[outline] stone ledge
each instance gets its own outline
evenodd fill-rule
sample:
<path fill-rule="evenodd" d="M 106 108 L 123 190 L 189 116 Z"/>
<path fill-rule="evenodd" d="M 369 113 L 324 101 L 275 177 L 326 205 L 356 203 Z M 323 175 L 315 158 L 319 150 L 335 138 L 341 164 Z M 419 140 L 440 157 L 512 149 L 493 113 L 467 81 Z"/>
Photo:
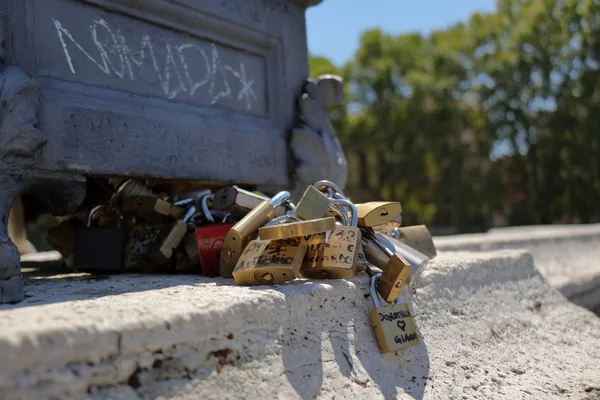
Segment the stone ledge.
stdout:
<path fill-rule="evenodd" d="M 551 285 L 559 289 L 561 293 L 575 303 L 592 310 L 600 309 L 600 250 L 600 224 L 588 225 L 558 225 L 497 228 L 483 234 L 457 235 L 433 238 L 437 248 L 440 252 L 449 251 L 487 251 L 503 249 L 525 249 L 533 254 L 537 268 Z"/>
<path fill-rule="evenodd" d="M 540 398 L 560 398 L 569 394 L 579 399 L 598 389 L 597 372 L 600 367 L 600 320 L 590 312 L 568 302 L 536 272 L 531 255 L 520 251 L 503 251 L 492 253 L 443 253 L 427 268 L 417 289 L 410 296 L 423 344 L 402 353 L 380 355 L 368 318 L 371 306 L 366 275 L 347 280 L 314 282 L 300 281 L 274 287 L 238 287 L 225 280 L 186 276 L 123 276 L 104 278 L 70 274 L 50 277 L 27 277 L 24 303 L 0 306 L 0 355 L 0 399 L 111 399 L 168 398 L 190 399 L 237 398 L 242 392 L 246 398 L 369 398 L 500 398 L 520 398 L 528 394 Z"/>

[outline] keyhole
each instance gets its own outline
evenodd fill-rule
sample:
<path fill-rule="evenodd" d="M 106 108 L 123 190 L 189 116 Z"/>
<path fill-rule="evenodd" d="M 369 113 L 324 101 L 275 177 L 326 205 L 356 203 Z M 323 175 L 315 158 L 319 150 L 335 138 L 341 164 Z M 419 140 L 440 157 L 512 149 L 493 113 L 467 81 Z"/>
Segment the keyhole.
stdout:
<path fill-rule="evenodd" d="M 385 219 L 389 214 L 387 210 L 385 209 L 383 209 L 381 210 L 379 215 L 381 219 Z"/>
<path fill-rule="evenodd" d="M 223 191 L 221 198 L 221 202 L 222 200 L 223 202 L 227 199 L 228 195 L 228 190 L 224 190 L 226 191 Z"/>

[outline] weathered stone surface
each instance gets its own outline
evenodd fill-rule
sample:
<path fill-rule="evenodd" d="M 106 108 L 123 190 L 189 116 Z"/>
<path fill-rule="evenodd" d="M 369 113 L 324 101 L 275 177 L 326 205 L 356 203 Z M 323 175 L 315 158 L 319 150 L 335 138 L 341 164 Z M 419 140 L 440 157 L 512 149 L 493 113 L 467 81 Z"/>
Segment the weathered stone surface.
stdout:
<path fill-rule="evenodd" d="M 267 398 L 350 398 L 354 399 L 401 398 L 565 398 L 591 399 L 600 394 L 600 320 L 590 312 L 567 301 L 538 274 L 530 254 L 519 250 L 488 253 L 443 253 L 431 263 L 410 299 L 424 343 L 403 353 L 380 355 L 368 319 L 371 301 L 368 297 L 368 279 L 364 275 L 348 280 L 311 282 L 303 281 L 272 287 L 238 287 L 230 281 L 189 276 L 121 276 L 106 278 L 72 274 L 26 280 L 26 300 L 16 306 L 0 305 L 0 355 L 0 399 L 82 398 L 180 399 Z"/>
<path fill-rule="evenodd" d="M 455 251 L 459 250 L 474 251 L 487 251 L 501 249 L 526 249 L 533 254 L 537 268 L 551 285 L 559 289 L 562 294 L 577 304 L 600 313 L 600 244 L 600 224 L 588 225 L 560 225 L 499 228 L 492 230 L 484 234 L 458 235 L 433 238 L 438 251 Z"/>

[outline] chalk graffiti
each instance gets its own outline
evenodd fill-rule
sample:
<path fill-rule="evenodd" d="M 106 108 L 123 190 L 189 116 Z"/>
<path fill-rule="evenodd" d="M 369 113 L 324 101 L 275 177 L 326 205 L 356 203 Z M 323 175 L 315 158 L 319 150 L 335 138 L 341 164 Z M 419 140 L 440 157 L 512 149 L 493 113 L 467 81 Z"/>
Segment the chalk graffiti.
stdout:
<path fill-rule="evenodd" d="M 167 43 L 163 45 L 165 55 L 161 61 L 155 48 L 155 41 L 148 35 L 142 36 L 139 50 L 134 51 L 127 42 L 125 37 L 118 28 L 111 27 L 104 19 L 96 20 L 90 25 L 89 31 L 96 50 L 86 49 L 58 19 L 52 19 L 69 68 L 72 74 L 76 74 L 73 51 L 76 49 L 105 74 L 121 79 L 135 80 L 139 78 L 138 73 L 141 66 L 150 66 L 155 73 L 163 93 L 169 99 L 174 99 L 184 92 L 193 97 L 202 87 L 211 98 L 211 105 L 215 104 L 221 99 L 233 97 L 242 102 L 247 110 L 252 110 L 253 104 L 257 97 L 253 87 L 255 80 L 247 76 L 245 64 L 241 61 L 237 69 L 223 62 L 217 44 L 211 43 L 209 52 L 194 43 L 173 44 Z M 239 90 L 236 97 L 232 87 Z M 100 40 L 103 33 L 104 40 Z"/>

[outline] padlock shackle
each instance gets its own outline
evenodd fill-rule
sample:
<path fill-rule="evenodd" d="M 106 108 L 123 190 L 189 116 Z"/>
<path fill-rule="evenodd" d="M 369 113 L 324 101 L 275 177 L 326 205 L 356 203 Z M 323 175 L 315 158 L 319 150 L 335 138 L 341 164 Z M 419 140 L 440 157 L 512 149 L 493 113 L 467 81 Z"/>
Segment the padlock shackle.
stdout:
<path fill-rule="evenodd" d="M 108 210 L 110 205 L 102 203 L 104 204 L 101 204 L 97 205 L 91 209 L 87 217 L 86 222 L 86 227 L 89 228 L 92 226 L 93 218 L 94 216 L 99 210 L 104 209 Z M 122 214 L 118 208 L 115 209 L 115 214 L 117 218 L 117 228 L 121 228 L 124 218 Z"/>
<path fill-rule="evenodd" d="M 95 213 L 102 209 L 107 209 L 107 204 L 101 204 L 92 208 L 88 214 L 86 221 L 86 227 L 88 227 L 88 228 L 92 226 L 93 216 L 94 218 Z"/>
<path fill-rule="evenodd" d="M 377 290 L 377 281 L 382 275 L 382 273 L 377 273 L 370 278 L 370 293 L 373 300 L 373 302 L 376 308 L 382 307 L 381 306 L 381 301 L 379 297 L 379 294 Z M 401 301 L 401 296 L 399 293 L 398 295 L 394 301 L 394 303 L 400 303 Z M 386 302 L 386 304 L 392 304 L 387 302 Z"/>
<path fill-rule="evenodd" d="M 276 208 L 280 206 L 285 202 L 289 200 L 291 196 L 290 192 L 286 191 L 281 191 L 272 197 L 269 201 L 269 202 L 272 206 Z"/>
<path fill-rule="evenodd" d="M 370 278 L 370 293 L 373 300 L 373 302 L 376 308 L 380 308 L 381 306 L 381 302 L 379 298 L 379 295 L 376 288 L 377 280 L 378 279 L 382 276 L 382 273 L 378 273 L 376 274 Z"/>
<path fill-rule="evenodd" d="M 350 223 L 347 213 L 343 212 L 341 209 L 331 202 L 330 201 L 329 209 L 331 210 L 342 219 L 342 224 L 347 227 Z"/>
<path fill-rule="evenodd" d="M 195 215 L 197 210 L 195 206 L 191 205 L 188 210 L 182 219 L 183 222 L 188 223 Z"/>
<path fill-rule="evenodd" d="M 212 195 L 208 194 L 202 196 L 200 201 L 201 205 L 201 209 L 204 215 L 209 222 L 213 223 L 217 222 L 216 221 L 210 210 L 208 206 L 208 203 L 209 199 L 212 203 L 214 201 L 214 197 Z"/>
<path fill-rule="evenodd" d="M 375 244 L 387 257 L 393 257 L 394 253 L 386 246 L 381 242 L 372 228 L 363 228 L 363 233 L 366 234 L 368 240 L 369 240 Z"/>
<path fill-rule="evenodd" d="M 346 199 L 334 199 L 330 202 L 336 206 L 339 205 L 343 206 L 346 208 L 350 210 L 352 215 L 350 219 L 349 226 L 353 227 L 357 227 L 358 225 L 358 212 L 356 207 L 353 203 Z"/>
<path fill-rule="evenodd" d="M 274 218 L 270 221 L 268 222 L 264 225 L 265 227 L 270 226 L 282 224 L 288 222 L 300 222 L 301 220 L 293 215 L 291 214 L 288 214 Z"/>
<path fill-rule="evenodd" d="M 182 207 L 194 203 L 195 199 L 193 198 L 186 198 L 173 202 L 172 205 L 174 206 L 178 206 Z"/>
<path fill-rule="evenodd" d="M 320 190 L 324 188 L 329 189 L 331 189 L 335 192 L 334 195 L 329 197 L 334 197 L 338 199 L 345 199 L 346 197 L 340 187 L 333 182 L 332 182 L 328 180 L 320 180 L 313 185 L 316 189 Z M 340 196 L 336 196 L 336 194 L 338 195 Z"/>

